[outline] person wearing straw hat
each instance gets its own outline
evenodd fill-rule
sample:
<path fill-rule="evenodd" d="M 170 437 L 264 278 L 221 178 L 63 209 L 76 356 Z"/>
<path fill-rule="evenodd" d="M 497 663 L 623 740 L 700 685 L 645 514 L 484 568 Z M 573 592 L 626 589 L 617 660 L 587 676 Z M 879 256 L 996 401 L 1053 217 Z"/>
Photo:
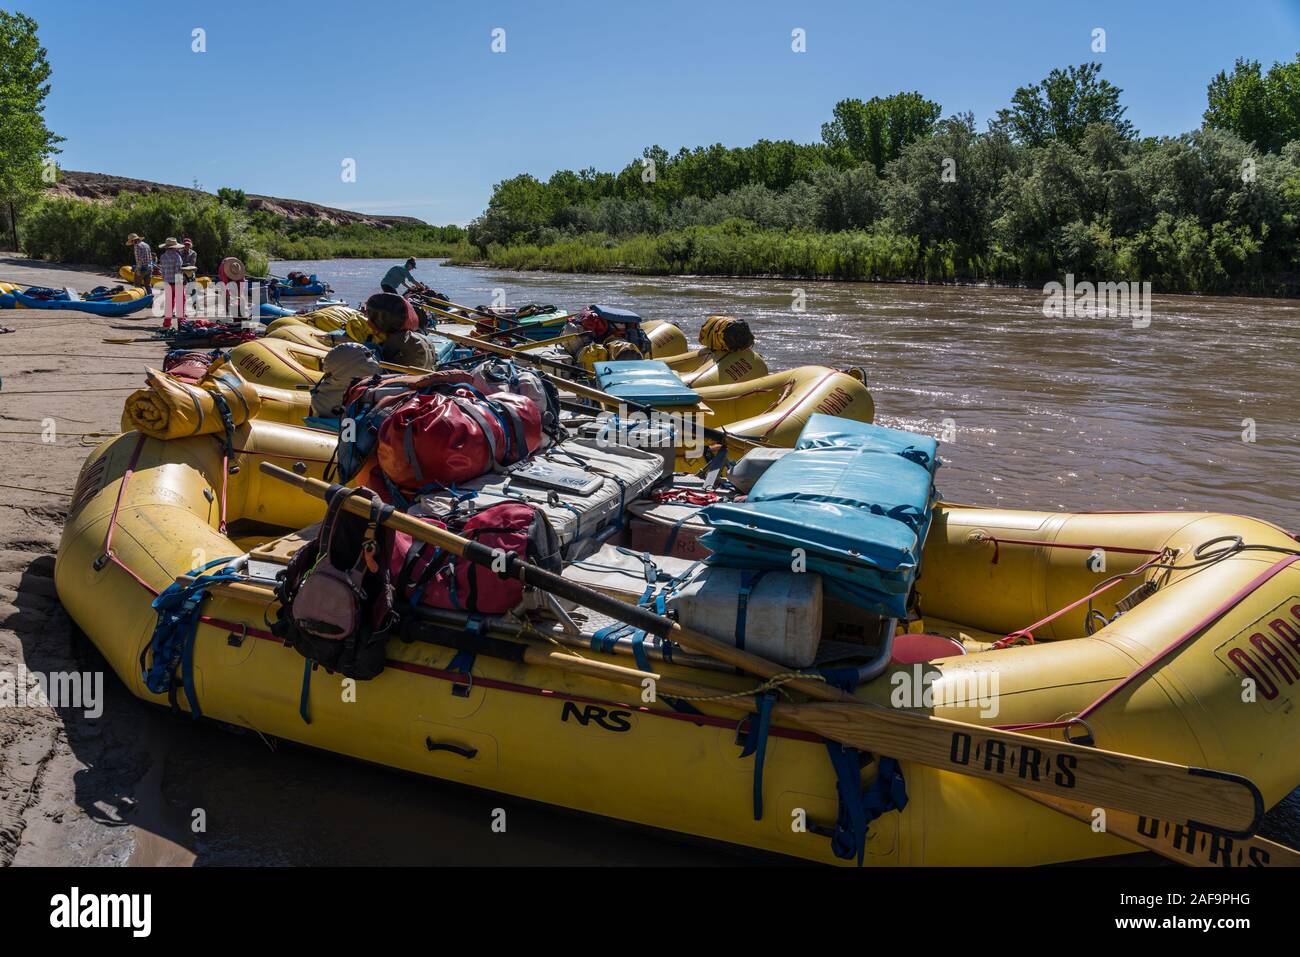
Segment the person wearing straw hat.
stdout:
<path fill-rule="evenodd" d="M 151 287 L 153 260 L 152 249 L 140 235 L 133 232 L 128 235 L 125 245 L 134 249 L 134 283 L 148 291 Z"/>
<path fill-rule="evenodd" d="M 174 237 L 167 237 L 161 247 L 163 251 L 159 259 L 159 264 L 164 284 L 165 307 L 163 328 L 171 328 L 173 315 L 179 320 L 185 316 L 184 304 L 183 247 Z"/>

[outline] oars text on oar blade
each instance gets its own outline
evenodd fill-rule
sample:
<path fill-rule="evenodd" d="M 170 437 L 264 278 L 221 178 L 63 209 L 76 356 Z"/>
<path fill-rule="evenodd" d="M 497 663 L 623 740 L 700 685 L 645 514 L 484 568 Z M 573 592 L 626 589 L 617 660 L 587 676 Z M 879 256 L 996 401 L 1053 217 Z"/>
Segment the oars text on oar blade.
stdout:
<path fill-rule="evenodd" d="M 1019 794 L 1091 826 L 1099 833 L 1109 834 L 1148 849 L 1168 859 L 1188 866 L 1207 867 L 1300 867 L 1300 851 L 1261 837 L 1239 838 L 1222 833 L 1198 829 L 1195 825 L 1100 807 L 1054 795 L 1013 788 Z"/>
<path fill-rule="evenodd" d="M 784 711 L 798 722 L 822 734 L 863 749 L 1001 783 L 1138 814 L 1159 814 L 1210 831 L 1220 831 L 1235 837 L 1247 837 L 1256 831 L 1264 810 L 1262 797 L 1254 784 L 1244 777 L 1092 748 L 940 718 L 860 704 L 823 702 L 788 706 Z M 875 720 L 862 720 L 865 711 Z"/>

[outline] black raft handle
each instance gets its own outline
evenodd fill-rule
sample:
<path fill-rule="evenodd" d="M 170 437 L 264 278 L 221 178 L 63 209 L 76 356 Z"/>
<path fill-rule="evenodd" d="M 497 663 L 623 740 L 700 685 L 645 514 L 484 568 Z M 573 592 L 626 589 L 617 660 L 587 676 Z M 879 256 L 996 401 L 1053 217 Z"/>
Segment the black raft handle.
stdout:
<path fill-rule="evenodd" d="M 432 738 L 427 736 L 426 739 L 426 746 L 429 752 L 444 751 L 453 753 L 467 759 L 473 759 L 478 753 L 478 749 L 444 742 L 435 742 Z"/>

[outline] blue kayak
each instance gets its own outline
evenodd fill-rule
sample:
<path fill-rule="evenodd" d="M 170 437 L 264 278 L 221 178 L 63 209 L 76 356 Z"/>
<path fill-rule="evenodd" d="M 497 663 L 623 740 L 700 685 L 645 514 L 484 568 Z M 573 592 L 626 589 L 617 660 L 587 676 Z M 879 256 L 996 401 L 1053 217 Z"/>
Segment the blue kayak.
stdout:
<path fill-rule="evenodd" d="M 74 300 L 70 298 L 48 300 L 31 298 L 16 290 L 12 295 L 15 300 L 15 308 L 61 310 L 79 311 L 106 317 L 121 317 L 152 307 L 153 295 L 147 295 L 141 298 L 124 302 Z"/>

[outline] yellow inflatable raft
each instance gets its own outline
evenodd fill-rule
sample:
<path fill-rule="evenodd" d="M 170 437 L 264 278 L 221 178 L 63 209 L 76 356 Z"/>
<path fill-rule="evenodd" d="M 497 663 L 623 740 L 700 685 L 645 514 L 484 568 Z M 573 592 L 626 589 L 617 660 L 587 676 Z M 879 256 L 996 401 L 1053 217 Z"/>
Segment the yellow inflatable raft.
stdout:
<path fill-rule="evenodd" d="M 1094 601 L 1090 611 L 1111 621 L 1088 634 L 1088 609 L 1081 606 L 1035 632 L 1039 642 L 931 660 L 935 703 L 918 710 L 965 721 L 1000 726 L 1055 721 L 1090 708 L 1087 725 L 1102 748 L 1247 775 L 1271 807 L 1300 783 L 1300 719 L 1294 706 L 1300 683 L 1300 569 L 1293 539 L 1263 521 L 1206 513 L 1069 514 L 939 505 L 933 518 L 918 588 L 925 628 L 987 639 L 1020 630 L 1089 593 L 1108 575 L 1131 570 L 1169 548 L 1175 569 L 1143 572 L 1152 593 L 1120 616 L 1112 591 Z M 337 675 L 311 675 L 308 724 L 301 709 L 305 660 L 265 631 L 272 593 L 255 581 L 210 590 L 193 645 L 193 687 L 205 717 L 394 768 L 649 826 L 821 862 L 838 863 L 819 827 L 833 823 L 837 807 L 836 780 L 821 739 L 775 718 L 766 749 L 761 821 L 753 815 L 754 759 L 741 757 L 735 714 L 703 699 L 689 715 L 594 678 L 479 654 L 472 683 L 449 667 L 454 650 L 422 641 L 388 643 L 388 668 L 349 696 Z M 135 695 L 165 708 L 169 701 L 144 687 L 140 660 L 157 622 L 150 600 L 202 561 L 245 555 L 270 567 L 283 563 L 302 539 L 236 536 L 242 520 L 293 531 L 320 520 L 323 503 L 260 473 L 265 460 L 319 477 L 334 447 L 331 436 L 254 420 L 237 428 L 230 462 L 222 439 L 210 435 L 162 441 L 130 432 L 104 443 L 88 458 L 77 483 L 54 572 L 59 598 Z M 988 781 L 903 761 L 908 804 L 871 822 L 864 857 L 869 865 L 1036 865 L 1131 852 L 1137 848 Z M 748 690 L 753 680 L 679 661 L 655 666 L 665 676 Z M 855 694 L 883 705 L 916 671 L 891 665 Z M 1251 546 L 1198 565 L 1195 550 L 1226 535 Z M 1184 632 L 1192 638 L 1144 672 L 1139 669 Z M 972 691 L 997 678 L 996 713 Z M 1214 853 L 1243 864 L 1232 840 L 1221 838 Z M 1243 703 L 1244 678 L 1258 681 L 1259 702 Z M 582 650 L 590 660 L 627 664 L 597 650 Z M 1227 601 L 1227 611 L 1200 630 L 1194 627 Z M 1109 557 L 1104 572 L 1090 558 L 1099 548 Z M 1059 741 L 1059 729 L 1030 732 Z"/>
<path fill-rule="evenodd" d="M 725 428 L 727 432 L 743 438 L 759 440 L 778 447 L 792 447 L 811 414 L 822 413 L 863 422 L 874 421 L 874 403 L 869 390 L 858 376 L 821 366 L 805 366 L 736 384 L 696 387 L 705 412 L 703 425 L 712 428 Z"/>
<path fill-rule="evenodd" d="M 661 320 L 648 320 L 642 323 L 641 328 L 651 342 L 652 350 L 650 358 L 663 359 L 687 352 L 689 347 L 685 335 L 679 327 L 672 323 Z"/>

